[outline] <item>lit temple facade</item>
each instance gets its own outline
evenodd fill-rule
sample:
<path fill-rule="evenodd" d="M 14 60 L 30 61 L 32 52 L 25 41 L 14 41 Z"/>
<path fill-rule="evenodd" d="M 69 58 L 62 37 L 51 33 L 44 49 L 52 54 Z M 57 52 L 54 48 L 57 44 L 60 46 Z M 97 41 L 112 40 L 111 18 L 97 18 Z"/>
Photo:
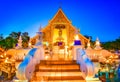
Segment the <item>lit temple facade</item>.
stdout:
<path fill-rule="evenodd" d="M 49 22 L 47 26 L 42 29 L 43 35 L 43 43 L 48 46 L 54 50 L 54 47 L 55 49 L 57 45 L 59 48 L 60 49 L 65 49 L 65 47 L 70 48 L 72 46 L 73 46 L 74 39 L 76 32 L 78 29 L 77 29 L 73 26 L 71 22 L 66 16 L 63 12 L 61 8 L 60 8 L 55 15 Z M 79 33 L 78 35 L 81 41 L 82 45 L 86 45 L 89 40 L 81 34 Z"/>
<path fill-rule="evenodd" d="M 94 48 L 91 48 L 90 41 L 90 39 L 88 39 L 81 34 L 79 33 L 78 29 L 73 26 L 71 22 L 65 15 L 62 10 L 63 9 L 59 9 L 55 16 L 51 19 L 46 27 L 42 28 L 39 29 L 36 36 L 30 39 L 28 48 L 24 49 L 22 46 L 22 40 L 21 36 L 19 37 L 18 42 L 18 46 L 14 49 L 9 49 L 4 55 L 6 56 L 11 55 L 11 59 L 6 58 L 6 62 L 10 61 L 11 62 L 15 62 L 15 68 L 17 69 L 16 73 L 16 77 L 19 78 L 13 82 L 33 82 L 40 81 L 38 82 L 48 81 L 52 82 L 56 79 L 56 82 L 71 82 L 71 80 L 75 82 L 101 82 L 97 76 L 100 69 L 105 70 L 100 68 L 100 62 L 103 63 L 109 63 L 114 60 L 115 58 L 118 64 L 119 61 L 118 56 L 104 49 L 100 46 L 100 42 L 98 38 L 96 40 Z M 46 48 L 50 51 L 47 55 L 46 53 Z M 31 42 L 36 42 L 34 46 Z M 53 53 L 50 53 L 52 49 Z M 108 76 L 107 74 L 106 72 L 106 76 Z M 72 78 L 71 76 L 72 73 Z"/>

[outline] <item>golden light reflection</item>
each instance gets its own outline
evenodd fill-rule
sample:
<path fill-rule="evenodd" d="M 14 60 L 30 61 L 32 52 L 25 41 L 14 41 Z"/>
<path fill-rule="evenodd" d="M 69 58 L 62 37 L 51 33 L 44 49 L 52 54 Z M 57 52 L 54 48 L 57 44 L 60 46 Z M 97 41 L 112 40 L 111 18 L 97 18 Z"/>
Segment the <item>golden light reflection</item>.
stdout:
<path fill-rule="evenodd" d="M 88 42 L 87 46 L 90 47 L 90 42 Z"/>
<path fill-rule="evenodd" d="M 48 58 L 49 60 L 49 56 L 45 56 L 46 61 Z"/>
<path fill-rule="evenodd" d="M 6 56 L 6 52 L 5 51 L 4 56 Z"/>
<path fill-rule="evenodd" d="M 110 57 L 111 58 L 113 58 L 112 54 Z"/>
<path fill-rule="evenodd" d="M 72 46 L 74 45 L 74 42 L 73 42 L 69 45 Z"/>
<path fill-rule="evenodd" d="M 118 58 L 117 54 L 114 58 Z"/>
<path fill-rule="evenodd" d="M 1 58 L 3 58 L 3 55 L 0 55 Z"/>
<path fill-rule="evenodd" d="M 75 37 L 75 40 L 79 40 L 78 33 Z"/>
<path fill-rule="evenodd" d="M 30 41 L 28 45 L 31 46 L 31 45 Z"/>
<path fill-rule="evenodd" d="M 106 60 L 106 63 L 109 63 L 109 60 Z"/>
<path fill-rule="evenodd" d="M 5 63 L 9 62 L 8 61 L 8 56 L 5 60 Z"/>

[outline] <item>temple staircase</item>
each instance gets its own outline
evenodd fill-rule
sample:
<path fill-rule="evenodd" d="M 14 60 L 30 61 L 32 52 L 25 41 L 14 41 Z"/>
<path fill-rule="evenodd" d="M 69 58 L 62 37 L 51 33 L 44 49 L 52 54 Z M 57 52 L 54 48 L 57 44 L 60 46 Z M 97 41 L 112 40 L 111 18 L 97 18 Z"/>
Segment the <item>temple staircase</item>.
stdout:
<path fill-rule="evenodd" d="M 31 82 L 86 82 L 82 76 L 82 74 L 80 70 L 80 67 L 77 63 L 76 65 L 76 61 L 70 60 L 43 60 L 39 62 L 41 63 L 37 65 L 34 73 L 30 81 Z"/>

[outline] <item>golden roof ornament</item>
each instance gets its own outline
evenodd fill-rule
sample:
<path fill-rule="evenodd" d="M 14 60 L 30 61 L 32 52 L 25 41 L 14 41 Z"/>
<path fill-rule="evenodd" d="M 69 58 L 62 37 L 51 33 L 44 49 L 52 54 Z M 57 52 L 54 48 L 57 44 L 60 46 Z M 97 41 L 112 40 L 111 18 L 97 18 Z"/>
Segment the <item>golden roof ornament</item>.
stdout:
<path fill-rule="evenodd" d="M 98 36 L 95 43 L 95 48 L 93 49 L 98 50 L 102 49 L 100 45 L 100 42 Z"/>
<path fill-rule="evenodd" d="M 90 42 L 90 38 L 89 36 L 89 40 L 87 44 L 87 49 L 92 49 L 91 46 Z"/>
<path fill-rule="evenodd" d="M 40 26 L 39 31 L 40 33 L 42 30 L 42 26 Z"/>

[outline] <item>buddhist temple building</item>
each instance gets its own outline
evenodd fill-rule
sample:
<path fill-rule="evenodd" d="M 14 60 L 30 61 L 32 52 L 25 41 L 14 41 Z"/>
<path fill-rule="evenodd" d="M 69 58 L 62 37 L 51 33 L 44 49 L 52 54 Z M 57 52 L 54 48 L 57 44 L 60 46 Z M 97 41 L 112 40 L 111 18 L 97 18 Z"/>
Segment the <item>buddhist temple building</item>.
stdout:
<path fill-rule="evenodd" d="M 43 44 L 46 45 L 53 50 L 55 50 L 54 53 L 55 53 L 57 49 L 63 49 L 64 52 L 65 48 L 69 49 L 70 51 L 70 49 L 73 45 L 75 34 L 76 36 L 76 31 L 78 31 L 78 29 L 72 25 L 72 23 L 67 17 L 64 13 L 60 7 L 57 12 L 53 18 L 49 21 L 48 25 L 43 28 L 42 30 L 43 34 Z M 83 34 L 78 33 L 78 36 L 81 41 L 81 44 L 85 46 L 89 40 L 90 39 L 88 39 L 82 35 Z M 34 39 L 36 37 L 35 35 Z"/>
<path fill-rule="evenodd" d="M 15 68 L 17 69 L 16 73 L 16 77 L 19 78 L 13 82 L 16 82 L 43 82 L 92 82 L 101 82 L 98 76 L 98 71 L 103 67 L 100 67 L 100 63 L 104 63 L 106 64 L 115 61 L 118 65 L 119 61 L 118 55 L 116 55 L 104 49 L 100 46 L 100 41 L 97 37 L 94 48 L 91 47 L 90 43 L 90 39 L 88 39 L 82 35 L 78 29 L 72 25 L 72 23 L 67 17 L 64 13 L 60 7 L 57 12 L 53 18 L 49 21 L 48 25 L 42 28 L 41 27 L 34 37 L 29 40 L 28 44 L 28 48 L 23 48 L 22 45 L 22 37 L 20 36 L 18 40 L 18 44 L 16 48 L 10 49 L 6 51 L 2 57 L 4 56 L 8 58 L 5 59 L 6 63 L 10 61 L 11 62 L 15 62 Z M 9 59 L 7 56 L 10 56 Z M 0 51 L 2 51 L 1 49 L 0 47 Z M 48 53 L 45 52 L 49 51 L 48 52 Z"/>

